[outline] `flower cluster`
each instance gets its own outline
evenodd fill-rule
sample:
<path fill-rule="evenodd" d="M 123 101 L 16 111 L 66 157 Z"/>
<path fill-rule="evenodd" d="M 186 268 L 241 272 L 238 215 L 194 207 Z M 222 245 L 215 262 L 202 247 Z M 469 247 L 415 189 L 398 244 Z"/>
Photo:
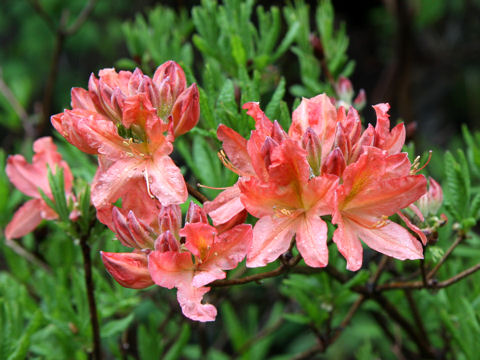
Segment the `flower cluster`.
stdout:
<path fill-rule="evenodd" d="M 101 216 L 108 211 L 114 202 L 142 183 L 146 183 L 148 193 L 165 205 L 184 203 L 188 195 L 182 174 L 169 156 L 173 149 L 172 143 L 176 137 L 190 130 L 198 122 L 199 114 L 198 90 L 195 84 L 187 88 L 184 73 L 180 66 L 170 60 L 159 67 L 152 78 L 145 75 L 137 68 L 133 73 L 126 71 L 117 72 L 113 69 L 100 70 L 98 79 L 92 74 L 89 81 L 89 90 L 78 88 L 72 89 L 72 110 L 67 110 L 52 117 L 52 124 L 69 142 L 84 152 L 99 155 L 99 167 L 92 185 L 92 202 L 99 212 L 101 221 L 108 221 Z"/>
<path fill-rule="evenodd" d="M 346 79 L 340 79 L 337 90 L 340 99 L 335 103 L 325 94 L 303 100 L 292 116 L 292 123 L 287 133 L 276 121 L 270 121 L 256 102 L 243 105 L 256 124 L 248 140 L 226 125 L 218 126 L 217 135 L 224 145 L 219 155 L 225 165 L 240 176 L 237 182 L 202 207 L 191 202 L 183 226 L 180 205 L 187 200 L 187 187 L 180 170 L 169 156 L 176 138 L 192 129 L 199 120 L 199 96 L 195 83 L 187 88 L 184 71 L 175 62 L 170 61 L 158 67 L 152 79 L 137 69 L 133 72 L 104 69 L 99 72 L 99 78 L 92 75 L 87 89 L 72 88 L 72 108 L 52 117 L 52 124 L 70 143 L 86 153 L 98 155 L 98 168 L 92 184 L 91 197 L 98 219 L 112 230 L 123 245 L 134 250 L 123 253 L 101 252 L 103 263 L 112 276 L 124 287 L 140 289 L 154 285 L 177 289 L 177 298 L 185 316 L 198 321 L 214 321 L 217 308 L 202 302 L 211 282 L 227 277 L 225 271 L 235 268 L 246 256 L 248 267 L 260 267 L 272 262 L 295 245 L 308 267 L 323 267 L 328 264 L 327 221 L 336 226 L 332 239 L 347 262 L 347 269 L 354 271 L 361 268 L 363 257 L 362 241 L 374 250 L 399 259 L 421 259 L 427 239 L 420 227 L 424 219 L 422 213 L 435 214 L 442 200 L 440 187 L 432 178 L 428 194 L 426 177 L 418 174 L 418 160 L 411 164 L 406 153 L 401 152 L 405 139 L 405 127 L 402 123 L 390 130 L 389 104 L 376 104 L 377 123 L 363 128 L 357 110 L 351 105 L 347 113 L 344 106 L 352 103 L 353 93 L 351 83 Z M 47 178 L 47 167 L 61 166 L 64 170 L 66 196 L 73 201 L 71 172 L 58 153 L 49 137 L 35 141 L 33 164 L 29 164 L 19 155 L 8 158 L 7 173 L 13 183 L 24 193 L 35 198 L 20 208 L 6 230 L 7 238 L 20 237 L 33 229 L 43 219 L 54 219 L 57 215 L 41 197 L 38 188 L 48 197 L 52 197 Z M 247 212 L 258 219 L 253 227 L 245 223 Z M 366 100 L 362 91 L 352 105 L 359 107 Z M 406 223 L 408 229 L 390 219 L 396 214 Z M 209 223 L 207 213 L 214 224 Z"/>
<path fill-rule="evenodd" d="M 426 178 L 422 175 L 417 175 L 417 165 L 412 166 L 406 154 L 401 152 L 405 139 L 405 129 L 402 123 L 390 130 L 389 104 L 376 104 L 377 125 L 363 129 L 357 111 L 351 106 L 347 114 L 342 106 L 337 110 L 328 97 L 323 94 L 310 99 L 304 99 L 293 114 L 292 123 L 287 134 L 276 121 L 272 123 L 261 110 L 257 103 L 247 103 L 244 107 L 255 121 L 255 128 L 248 141 L 228 127 L 221 125 L 216 133 L 223 144 L 221 155 L 225 164 L 240 176 L 237 184 L 221 193 L 218 198 L 204 206 L 216 225 L 226 222 L 245 208 L 252 215 L 259 218 L 253 229 L 253 241 L 247 255 L 247 267 L 263 266 L 277 259 L 280 255 L 288 250 L 294 237 L 298 250 L 308 266 L 322 267 L 328 264 L 327 227 L 323 217 L 331 215 L 331 222 L 337 226 L 333 238 L 340 252 L 347 259 L 347 269 L 354 271 L 362 266 L 363 249 L 360 239 L 372 249 L 399 259 L 418 259 L 423 257 L 423 246 L 407 229 L 390 220 L 391 215 L 397 214 L 405 220 L 407 225 L 426 243 L 425 235 L 400 212 L 407 207 L 416 208 L 413 203 L 426 193 Z"/>
<path fill-rule="evenodd" d="M 179 205 L 161 206 L 150 214 L 155 216 L 150 223 L 145 223 L 144 219 L 135 216 L 136 209 L 127 209 L 124 204 L 120 210 L 115 206 L 112 210 L 112 229 L 124 246 L 135 248 L 132 253 L 102 253 L 102 258 L 106 268 L 119 283 L 126 287 L 140 289 L 156 284 L 170 289 L 177 288 L 177 298 L 185 316 L 197 321 L 210 321 L 216 318 L 216 310 L 213 305 L 201 303 L 203 296 L 211 288 L 204 286 L 213 281 L 225 278 L 225 270 L 233 269 L 244 259 L 252 237 L 251 225 L 233 224 L 228 228 L 211 226 L 203 209 L 192 202 L 186 214 L 185 227 L 181 227 L 181 211 Z"/>

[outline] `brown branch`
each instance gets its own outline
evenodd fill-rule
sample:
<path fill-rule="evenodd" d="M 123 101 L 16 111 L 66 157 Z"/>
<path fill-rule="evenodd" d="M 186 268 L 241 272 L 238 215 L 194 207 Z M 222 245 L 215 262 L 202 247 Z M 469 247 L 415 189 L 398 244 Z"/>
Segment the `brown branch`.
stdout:
<path fill-rule="evenodd" d="M 89 0 L 84 7 L 75 20 L 72 24 L 72 25 L 65 29 L 64 32 L 67 35 L 71 35 L 78 31 L 79 29 L 88 18 L 94 9 L 97 0 Z"/>
<path fill-rule="evenodd" d="M 421 316 L 417 306 L 411 290 L 406 289 L 404 292 L 405 292 L 406 298 L 411 310 L 414 321 L 420 333 L 420 337 L 421 335 L 429 345 L 430 343 L 428 339 L 428 334 L 425 328 L 424 323 Z"/>
<path fill-rule="evenodd" d="M 187 182 L 186 182 L 188 193 L 193 197 L 198 200 L 202 204 L 208 201 L 209 201 L 209 199 L 199 191 L 192 186 L 192 185 Z"/>
<path fill-rule="evenodd" d="M 415 328 L 403 316 L 392 303 L 391 303 L 381 294 L 375 293 L 372 298 L 392 319 L 396 321 L 396 323 L 402 327 L 402 328 L 414 343 L 415 343 L 423 356 L 433 357 L 434 353 L 429 344 L 425 340 L 424 338 L 417 333 Z"/>
<path fill-rule="evenodd" d="M 233 279 L 217 280 L 207 285 L 215 288 L 216 287 L 221 287 L 244 284 L 255 281 L 259 281 L 265 279 L 278 276 L 288 271 L 290 268 L 295 266 L 301 260 L 301 256 L 297 254 L 297 256 L 293 258 L 287 263 L 282 263 L 280 266 L 273 270 L 268 272 L 257 274 L 252 275 L 237 279 Z"/>
<path fill-rule="evenodd" d="M 457 236 L 454 242 L 447 250 L 444 254 L 443 256 L 435 266 L 428 274 L 426 277 L 428 281 L 429 280 L 432 279 L 446 260 L 456 247 L 466 238 L 466 235 L 462 230 Z"/>
<path fill-rule="evenodd" d="M 433 280 L 429 280 L 428 285 L 429 288 L 436 289 L 444 288 L 449 286 L 474 273 L 480 269 L 480 263 L 446 280 L 439 282 Z M 378 286 L 377 290 L 380 291 L 396 290 L 401 289 L 420 289 L 425 287 L 422 281 L 413 281 L 411 282 L 395 282 L 383 284 Z"/>
<path fill-rule="evenodd" d="M 38 0 L 29 0 L 29 2 L 34 9 L 38 14 L 46 23 L 50 30 L 54 33 L 56 32 L 56 27 L 55 23 L 48 13 L 45 10 Z"/>
<path fill-rule="evenodd" d="M 291 360 L 297 360 L 312 359 L 312 356 L 316 354 L 320 353 L 324 351 L 324 345 L 320 343 L 318 343 L 318 344 L 309 349 L 308 349 L 305 351 L 292 357 L 291 356 Z"/>
<path fill-rule="evenodd" d="M 80 245 L 82 250 L 82 254 L 84 262 L 84 275 L 88 301 L 90 316 L 90 320 L 92 327 L 93 353 L 93 360 L 102 360 L 101 344 L 100 331 L 97 312 L 96 303 L 94 293 L 94 287 L 92 273 L 92 265 L 90 253 L 90 247 L 87 241 L 89 236 L 89 232 L 88 234 L 80 237 Z"/>
<path fill-rule="evenodd" d="M 34 265 L 39 267 L 43 269 L 48 273 L 51 274 L 52 272 L 50 266 L 37 256 L 34 254 L 30 252 L 15 241 L 10 239 L 6 239 L 5 244 L 9 247 L 18 255 L 22 257 Z"/>

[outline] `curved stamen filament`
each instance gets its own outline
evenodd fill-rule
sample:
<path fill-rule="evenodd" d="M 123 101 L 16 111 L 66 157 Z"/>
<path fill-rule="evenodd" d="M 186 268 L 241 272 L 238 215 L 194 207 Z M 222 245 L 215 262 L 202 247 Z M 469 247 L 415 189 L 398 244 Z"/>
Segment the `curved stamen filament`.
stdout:
<path fill-rule="evenodd" d="M 246 173 L 237 168 L 228 158 L 224 150 L 222 148 L 217 154 L 217 155 L 225 167 L 232 171 L 240 176 L 248 176 L 250 175 Z"/>
<path fill-rule="evenodd" d="M 429 152 L 428 158 L 424 165 L 422 167 L 418 168 L 420 165 L 420 156 L 417 156 L 414 161 L 412 165 L 412 167 L 410 171 L 410 175 L 414 175 L 424 169 L 429 163 L 431 159 L 432 155 L 432 151 L 430 149 Z"/>

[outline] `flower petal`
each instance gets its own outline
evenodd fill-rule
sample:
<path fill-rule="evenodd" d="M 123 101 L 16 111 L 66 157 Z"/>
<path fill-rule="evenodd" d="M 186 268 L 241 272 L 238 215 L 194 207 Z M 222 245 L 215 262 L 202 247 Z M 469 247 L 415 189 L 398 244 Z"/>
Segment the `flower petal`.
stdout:
<path fill-rule="evenodd" d="M 194 267 L 191 254 L 187 252 L 169 251 L 165 252 L 153 251 L 148 256 L 148 269 L 154 282 L 158 285 L 170 289 L 174 287 L 179 287 L 186 283 L 190 284 L 192 280 Z"/>
<path fill-rule="evenodd" d="M 423 258 L 423 248 L 420 242 L 414 237 L 403 227 L 393 222 L 387 223 L 384 227 L 370 229 L 356 224 L 352 222 L 351 225 L 354 230 L 362 240 L 364 242 L 371 248 L 386 255 L 394 257 L 401 260 L 410 259 L 410 260 L 421 259 Z"/>
<path fill-rule="evenodd" d="M 171 158 L 167 156 L 158 156 L 154 156 L 153 161 L 147 162 L 145 177 L 149 183 L 150 189 L 153 195 L 165 206 L 173 204 L 179 204 L 183 203 L 187 200 L 188 194 L 184 178 L 179 168 L 175 164 Z"/>
<path fill-rule="evenodd" d="M 5 236 L 7 239 L 20 238 L 34 230 L 42 221 L 41 211 L 43 200 L 39 199 L 32 199 L 23 204 L 15 213 L 11 221 L 6 227 L 5 232 Z"/>
<path fill-rule="evenodd" d="M 346 220 L 344 221 L 337 212 L 333 217 L 332 223 L 337 224 L 338 226 L 333 235 L 333 240 L 336 244 L 339 251 L 345 258 L 347 262 L 347 269 L 351 271 L 356 271 L 361 268 L 363 260 L 363 248 L 361 243 L 357 236 L 355 229 L 352 228 L 350 221 Z"/>
<path fill-rule="evenodd" d="M 315 267 L 325 267 L 328 263 L 327 231 L 327 224 L 317 215 L 304 215 L 306 216 L 301 216 L 298 225 L 296 235 L 296 244 L 299 251 L 308 266 Z"/>
<path fill-rule="evenodd" d="M 212 219 L 214 225 L 222 224 L 227 222 L 238 214 L 245 209 L 243 204 L 240 199 L 241 192 L 237 184 L 235 184 L 220 193 L 214 200 L 204 203 L 204 209 Z"/>
<path fill-rule="evenodd" d="M 252 166 L 250 156 L 247 150 L 247 140 L 238 133 L 232 129 L 222 124 L 220 124 L 217 130 L 217 136 L 220 141 L 222 141 L 224 150 L 229 159 L 236 169 L 240 170 L 244 175 L 249 174 L 254 174 L 254 170 Z"/>
<path fill-rule="evenodd" d="M 217 314 L 217 311 L 214 305 L 208 304 L 202 304 L 203 295 L 211 289 L 208 287 L 202 287 L 198 288 L 186 283 L 178 288 L 177 295 L 177 299 L 182 309 L 182 313 L 187 317 L 193 320 L 198 321 L 204 322 L 209 321 L 214 321 Z"/>
<path fill-rule="evenodd" d="M 278 258 L 282 254 L 288 250 L 293 236 L 296 230 L 295 225 L 295 219 L 287 217 L 278 218 L 267 216 L 258 220 L 254 227 L 252 245 L 249 250 L 247 256 L 247 267 L 259 267 L 264 266 Z"/>

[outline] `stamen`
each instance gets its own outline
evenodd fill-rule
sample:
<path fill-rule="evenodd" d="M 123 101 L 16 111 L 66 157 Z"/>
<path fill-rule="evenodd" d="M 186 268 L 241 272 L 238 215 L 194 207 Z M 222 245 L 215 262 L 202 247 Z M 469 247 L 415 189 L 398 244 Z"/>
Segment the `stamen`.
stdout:
<path fill-rule="evenodd" d="M 432 151 L 430 149 L 429 152 L 428 158 L 425 164 L 420 168 L 418 168 L 420 165 L 420 156 L 417 156 L 414 161 L 412 165 L 412 169 L 410 171 L 410 175 L 414 175 L 424 169 L 429 163 L 431 159 L 432 155 Z"/>
<path fill-rule="evenodd" d="M 228 158 L 224 150 L 222 148 L 217 154 L 217 155 L 225 167 L 240 176 L 249 176 L 250 174 L 244 172 L 237 168 Z"/>
<path fill-rule="evenodd" d="M 151 193 L 150 189 L 149 180 L 148 172 L 148 168 L 146 166 L 145 171 L 145 175 L 147 190 L 148 195 L 153 199 L 156 197 Z"/>
<path fill-rule="evenodd" d="M 280 208 L 276 207 L 278 206 L 273 206 L 273 209 L 275 213 L 275 217 L 279 217 L 290 216 L 295 212 L 295 209 L 288 209 L 284 207 Z"/>
<path fill-rule="evenodd" d="M 373 229 L 379 229 L 385 226 L 390 223 L 390 219 L 389 221 L 388 216 L 382 215 L 381 220 L 378 221 L 370 227 Z"/>
<path fill-rule="evenodd" d="M 199 183 L 197 183 L 197 186 L 200 187 L 209 189 L 218 190 L 225 190 L 229 188 L 227 187 L 214 187 L 203 185 Z"/>

